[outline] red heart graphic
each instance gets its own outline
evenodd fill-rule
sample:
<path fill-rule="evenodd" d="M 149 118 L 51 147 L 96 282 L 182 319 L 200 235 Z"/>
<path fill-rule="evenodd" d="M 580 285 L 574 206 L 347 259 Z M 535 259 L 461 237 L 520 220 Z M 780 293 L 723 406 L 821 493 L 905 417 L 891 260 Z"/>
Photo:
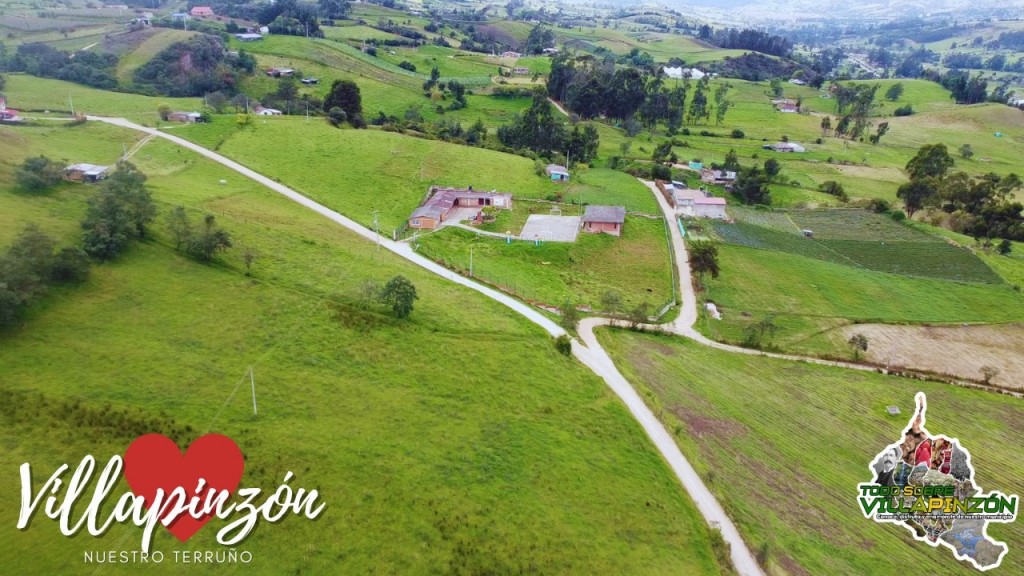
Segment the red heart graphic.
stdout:
<path fill-rule="evenodd" d="M 232 494 L 237 488 L 244 470 L 244 459 L 236 443 L 225 435 L 209 434 L 196 439 L 189 447 L 183 457 L 177 445 L 164 435 L 154 433 L 140 436 L 128 448 L 124 456 L 124 477 L 135 495 L 143 498 L 147 509 L 154 503 L 157 490 L 162 488 L 165 502 L 175 488 L 180 487 L 186 492 L 187 502 L 195 495 L 200 478 L 206 481 L 199 495 L 201 504 L 196 508 L 201 509 L 211 488 L 217 491 L 225 490 Z M 166 528 L 181 541 L 185 542 L 213 517 L 213 513 L 206 514 L 197 519 L 186 512 L 181 514 Z M 160 519 L 170 515 L 170 506 Z"/>

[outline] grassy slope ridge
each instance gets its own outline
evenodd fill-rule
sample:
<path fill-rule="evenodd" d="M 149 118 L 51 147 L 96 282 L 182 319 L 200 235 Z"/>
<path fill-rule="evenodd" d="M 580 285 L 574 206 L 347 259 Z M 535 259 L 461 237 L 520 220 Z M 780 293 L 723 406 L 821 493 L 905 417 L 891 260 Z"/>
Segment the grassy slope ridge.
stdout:
<path fill-rule="evenodd" d="M 387 233 L 401 225 L 422 200 L 430 184 L 500 190 L 530 198 L 542 198 L 560 192 L 568 192 L 567 201 L 583 196 L 585 202 L 625 204 L 629 210 L 657 213 L 655 200 L 643 185 L 624 173 L 603 169 L 589 170 L 568 186 L 551 182 L 535 174 L 532 160 L 490 150 L 416 138 L 374 130 L 336 130 L 322 121 L 307 121 L 298 117 L 276 117 L 236 132 L 228 119 L 219 119 L 211 126 L 193 126 L 174 134 L 216 147 L 219 152 L 273 178 L 278 178 L 332 208 L 366 225 L 373 224 L 373 210 L 379 210 L 381 232 Z"/>
<path fill-rule="evenodd" d="M 935 549 L 911 539 L 905 529 L 864 519 L 856 502 L 856 483 L 873 480 L 867 466 L 884 446 L 899 439 L 919 389 L 928 395 L 928 429 L 934 434 L 956 436 L 971 453 L 978 484 L 985 489 L 1019 494 L 1024 488 L 1024 466 L 1009 438 L 1021 437 L 1024 413 L 1019 400 L 941 384 L 917 382 L 877 374 L 726 353 L 673 337 L 641 335 L 619 330 L 602 330 L 599 337 L 628 379 L 634 384 L 670 430 L 676 429 L 679 446 L 708 482 L 755 551 L 766 541 L 775 574 L 883 574 L 895 566 L 913 566 L 920 574 L 976 574 L 968 563 L 956 561 L 948 548 Z M 1018 523 L 989 525 L 989 535 L 1008 544 L 1011 550 L 994 574 L 1016 574 L 1024 570 L 1024 525 Z M 903 407 L 902 416 L 890 417 L 884 412 L 887 405 Z"/>
<path fill-rule="evenodd" d="M 158 139 L 146 145 L 135 160 L 147 172 L 161 211 L 182 203 L 195 215 L 213 212 L 237 244 L 260 251 L 253 278 L 243 276 L 238 247 L 216 265 L 200 266 L 173 252 L 159 222 L 155 240 L 134 247 L 117 263 L 99 266 L 85 287 L 56 291 L 38 305 L 24 325 L 3 335 L 0 428 L 0 510 L 18 508 L 18 464 L 29 461 L 38 475 L 91 453 L 100 457 L 121 452 L 141 430 L 171 432 L 182 445 L 204 431 L 222 432 L 238 440 L 249 461 L 242 485 L 274 489 L 289 469 L 297 474 L 291 485 L 319 489 L 329 508 L 318 523 L 290 517 L 275 525 L 261 524 L 241 548 L 254 553 L 254 564 L 217 569 L 217 573 L 450 572 L 717 573 L 702 520 L 636 424 L 604 385 L 580 365 L 557 354 L 541 331 L 507 310 L 407 264 L 296 205 L 219 166 Z M 119 526 L 102 539 L 59 537 L 55 524 L 38 516 L 29 531 L 18 533 L 11 522 L 0 528 L 0 565 L 23 574 L 82 571 L 82 550 L 133 548 L 140 532 Z M 343 327 L 324 305 L 330 293 L 352 294 L 366 279 L 385 280 L 398 273 L 413 279 L 421 298 L 410 321 L 398 323 L 379 316 L 367 332 Z M 45 212 L 42 224 L 65 242 L 74 241 L 89 187 L 70 185 L 47 196 L 21 196 L 4 187 L 3 230 L 8 241 L 11 230 Z M 19 128 L 18 155 L 49 151 L 55 146 L 103 149 L 99 156 L 115 155 L 120 147 L 103 126 L 89 124 L 74 130 Z M 214 521 L 184 545 L 160 531 L 154 545 L 162 551 L 215 549 L 214 534 L 225 522 Z M 260 416 L 253 419 L 247 395 L 239 394 L 226 404 L 232 388 L 249 365 L 255 365 Z M 135 572 L 133 566 L 110 566 L 107 573 Z M 154 572 L 176 571 L 168 561 Z"/>
<path fill-rule="evenodd" d="M 434 258 L 440 257 L 460 268 L 468 271 L 470 246 L 474 248 L 474 276 L 506 286 L 526 298 L 557 306 L 567 301 L 601 310 L 601 297 L 610 290 L 621 296 L 627 310 L 644 303 L 656 310 L 672 299 L 672 278 L 664 220 L 651 220 L 643 218 L 627 218 L 621 237 L 580 232 L 575 243 L 546 242 L 539 246 L 526 242 L 505 243 L 504 239 L 480 237 L 468 231 L 448 229 L 420 238 L 420 252 Z"/>

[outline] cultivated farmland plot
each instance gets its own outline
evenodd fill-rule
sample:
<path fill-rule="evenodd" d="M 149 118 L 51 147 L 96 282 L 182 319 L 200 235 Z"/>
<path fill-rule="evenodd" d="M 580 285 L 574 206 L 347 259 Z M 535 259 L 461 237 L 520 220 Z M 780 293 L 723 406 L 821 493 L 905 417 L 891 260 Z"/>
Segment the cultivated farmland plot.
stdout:
<path fill-rule="evenodd" d="M 948 243 L 936 235 L 931 235 L 878 214 L 856 209 L 761 211 L 745 209 L 736 212 L 737 223 L 714 222 L 713 227 L 717 236 L 727 243 L 766 250 L 774 250 L 867 269 L 909 276 L 931 277 L 962 282 L 1003 283 L 1002 278 L 969 249 Z M 802 237 L 801 230 L 811 230 L 813 238 Z"/>

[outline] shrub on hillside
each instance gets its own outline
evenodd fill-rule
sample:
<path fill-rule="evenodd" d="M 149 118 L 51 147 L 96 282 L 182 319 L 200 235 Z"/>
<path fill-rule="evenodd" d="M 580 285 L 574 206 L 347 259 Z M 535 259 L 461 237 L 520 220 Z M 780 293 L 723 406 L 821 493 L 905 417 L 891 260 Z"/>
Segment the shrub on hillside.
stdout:
<path fill-rule="evenodd" d="M 41 191 L 52 187 L 59 183 L 62 179 L 65 166 L 61 163 L 41 155 L 37 157 L 27 158 L 19 168 L 16 174 L 16 180 L 19 188 L 28 191 Z"/>

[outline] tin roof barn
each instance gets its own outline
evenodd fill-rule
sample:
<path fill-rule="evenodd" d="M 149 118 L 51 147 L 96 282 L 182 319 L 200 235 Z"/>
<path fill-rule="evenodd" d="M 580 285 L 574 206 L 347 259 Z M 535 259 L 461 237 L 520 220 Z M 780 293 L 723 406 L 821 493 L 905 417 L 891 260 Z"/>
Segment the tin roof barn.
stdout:
<path fill-rule="evenodd" d="M 106 178 L 107 174 L 110 170 L 109 166 L 94 165 L 85 163 L 80 163 L 66 167 L 64 173 L 64 179 L 77 182 L 95 182 Z"/>
<path fill-rule="evenodd" d="M 626 214 L 624 206 L 587 205 L 582 220 L 584 231 L 592 233 L 607 233 L 620 237 Z"/>

